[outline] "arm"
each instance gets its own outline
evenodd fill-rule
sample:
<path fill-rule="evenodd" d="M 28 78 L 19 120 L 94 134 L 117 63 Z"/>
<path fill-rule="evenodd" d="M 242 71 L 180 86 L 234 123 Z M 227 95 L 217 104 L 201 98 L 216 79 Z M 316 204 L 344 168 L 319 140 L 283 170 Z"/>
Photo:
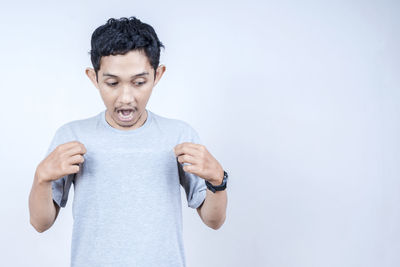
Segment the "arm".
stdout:
<path fill-rule="evenodd" d="M 71 141 L 66 143 L 58 145 L 37 167 L 29 199 L 30 222 L 35 229 L 39 232 L 44 232 L 52 226 L 56 219 L 59 212 L 60 208 L 53 200 L 52 189 L 52 182 L 70 174 L 79 172 L 80 165 L 84 160 L 83 154 L 87 153 L 84 145 L 77 141 Z"/>
<path fill-rule="evenodd" d="M 41 180 L 39 176 L 36 170 L 33 183 L 29 197 L 29 201 L 30 223 L 38 232 L 42 233 L 51 227 L 56 219 L 59 212 L 60 208 L 52 199 L 52 190 L 51 181 L 45 181 Z"/>
<path fill-rule="evenodd" d="M 187 142 L 184 142 L 174 147 L 174 152 L 179 163 L 190 163 L 182 167 L 184 171 L 192 173 L 208 181 L 213 185 L 219 185 L 222 183 L 224 175 L 224 170 L 221 165 L 211 154 L 204 145 Z M 217 191 L 214 193 L 207 188 L 206 193 L 206 197 L 204 201 L 197 209 L 200 217 L 206 225 L 216 230 L 224 223 L 226 217 L 227 197 L 226 190 L 221 191 Z"/>
<path fill-rule="evenodd" d="M 226 216 L 227 198 L 227 194 L 226 190 L 221 191 L 217 191 L 214 193 L 207 188 L 206 193 L 206 197 L 204 201 L 197 209 L 198 214 L 204 223 L 211 228 L 215 230 L 219 229 L 223 224 L 225 220 Z M 214 184 L 220 184 L 219 182 Z"/>

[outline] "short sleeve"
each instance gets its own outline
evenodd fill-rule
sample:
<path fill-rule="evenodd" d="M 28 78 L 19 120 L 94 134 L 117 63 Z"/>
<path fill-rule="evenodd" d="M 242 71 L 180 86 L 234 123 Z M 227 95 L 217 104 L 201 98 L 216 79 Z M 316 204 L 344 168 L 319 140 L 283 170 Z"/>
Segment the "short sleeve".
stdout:
<path fill-rule="evenodd" d="M 177 161 L 179 174 L 180 183 L 185 191 L 188 207 L 194 208 L 198 208 L 203 202 L 205 199 L 207 186 L 206 188 L 205 180 L 194 174 L 184 171 L 183 168 L 184 165 L 188 165 L 188 163 L 184 163 L 182 164 Z M 190 126 L 186 124 L 186 128 L 184 137 L 180 143 L 185 142 L 190 142 L 198 144 L 203 144 L 197 132 Z"/>
<path fill-rule="evenodd" d="M 60 207 L 65 207 L 67 202 L 68 198 L 69 191 L 75 177 L 75 173 L 73 174 L 67 175 L 59 179 L 52 181 L 52 194 L 54 202 Z M 61 126 L 63 127 L 58 128 L 54 136 L 46 153 L 45 158 L 59 145 L 73 140 L 69 140 L 65 127 Z"/>

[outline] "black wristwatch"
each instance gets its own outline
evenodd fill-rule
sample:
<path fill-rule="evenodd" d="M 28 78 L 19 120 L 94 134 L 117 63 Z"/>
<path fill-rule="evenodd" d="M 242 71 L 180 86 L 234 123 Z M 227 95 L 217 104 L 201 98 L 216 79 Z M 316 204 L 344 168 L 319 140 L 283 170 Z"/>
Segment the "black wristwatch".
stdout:
<path fill-rule="evenodd" d="M 223 180 L 221 184 L 222 185 L 214 186 L 209 182 L 206 180 L 205 179 L 205 183 L 208 189 L 214 193 L 217 191 L 221 191 L 226 189 L 227 182 L 228 176 L 227 172 L 224 169 L 224 175 Z"/>

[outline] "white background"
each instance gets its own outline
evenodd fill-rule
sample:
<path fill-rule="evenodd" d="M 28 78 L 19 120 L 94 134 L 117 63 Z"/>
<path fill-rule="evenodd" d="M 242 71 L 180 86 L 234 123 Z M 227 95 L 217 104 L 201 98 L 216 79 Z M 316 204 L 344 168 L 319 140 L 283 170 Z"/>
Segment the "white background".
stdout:
<path fill-rule="evenodd" d="M 1 5 L 0 14 L 1 90 L 0 262 L 0 266 L 69 266 L 72 224 L 72 189 L 66 209 L 62 210 L 55 224 L 46 232 L 38 234 L 29 223 L 28 198 L 37 164 L 42 160 L 56 129 L 66 122 L 93 116 L 105 108 L 98 92 L 83 72 L 90 65 L 90 34 L 110 17 L 135 16 L 154 27 L 165 48 L 161 53 L 161 63 L 167 66 L 166 74 L 154 89 L 147 107 L 157 114 L 186 121 L 196 129 L 207 148 L 229 173 L 227 220 L 217 232 L 203 225 L 195 210 L 188 208 L 183 198 L 184 233 L 187 262 L 189 267 L 276 266 L 326 267 L 333 266 L 388 267 L 400 266 L 400 107 L 400 5 L 398 1 L 236 1 L 167 2 L 163 1 L 12 1 Z"/>

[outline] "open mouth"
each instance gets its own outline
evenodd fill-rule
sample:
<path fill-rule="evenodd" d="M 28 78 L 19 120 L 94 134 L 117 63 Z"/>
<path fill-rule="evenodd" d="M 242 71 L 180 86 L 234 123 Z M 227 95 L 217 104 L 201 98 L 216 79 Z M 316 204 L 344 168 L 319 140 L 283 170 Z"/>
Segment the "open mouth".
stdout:
<path fill-rule="evenodd" d="M 119 119 L 122 121 L 129 121 L 133 118 L 134 110 L 132 109 L 122 109 L 117 111 Z"/>

